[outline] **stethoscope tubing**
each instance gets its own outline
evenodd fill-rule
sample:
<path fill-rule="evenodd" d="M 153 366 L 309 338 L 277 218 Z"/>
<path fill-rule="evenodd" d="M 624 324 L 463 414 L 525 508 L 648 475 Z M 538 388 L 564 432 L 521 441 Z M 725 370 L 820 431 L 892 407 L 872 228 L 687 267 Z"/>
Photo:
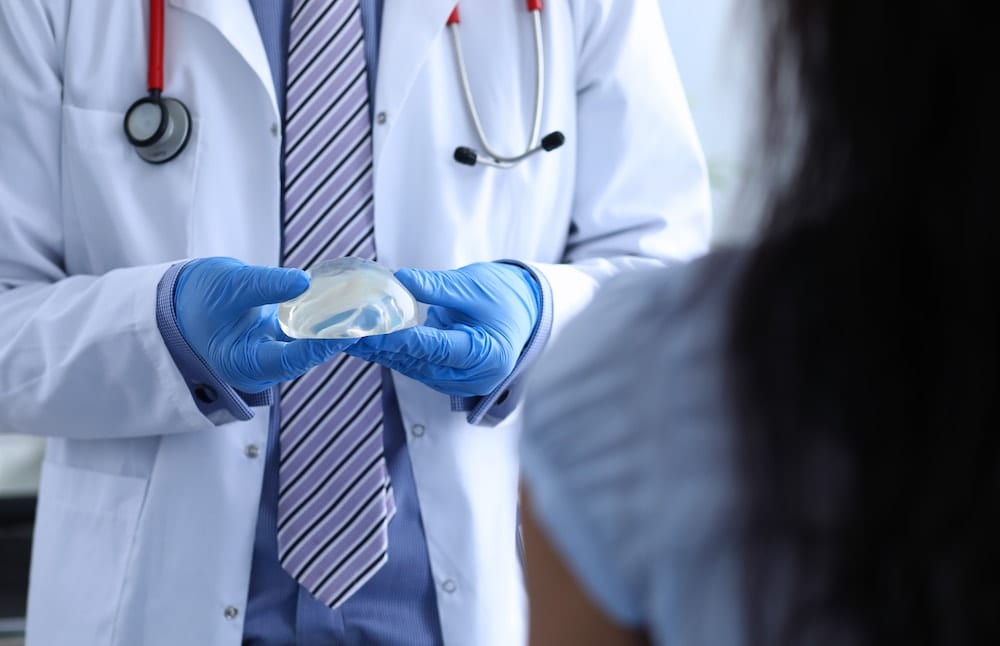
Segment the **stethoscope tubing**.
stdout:
<path fill-rule="evenodd" d="M 455 54 L 459 80 L 465 103 L 480 144 L 486 155 L 479 155 L 469 149 L 459 149 L 456 153 L 456 159 L 460 160 L 458 155 L 459 151 L 465 150 L 473 154 L 470 166 L 479 163 L 493 167 L 507 169 L 542 150 L 550 151 L 562 145 L 563 133 L 553 132 L 540 142 L 541 125 L 544 96 L 545 62 L 541 18 L 541 2 L 529 0 L 528 10 L 532 17 L 535 55 L 535 97 L 531 131 L 524 152 L 514 155 L 505 155 L 489 144 L 481 118 L 472 93 L 460 35 L 458 11 L 457 7 L 447 22 Z"/>
<path fill-rule="evenodd" d="M 541 18 L 541 8 L 532 11 L 535 50 L 536 54 L 536 98 L 532 132 L 528 147 L 537 146 L 540 135 L 544 92 L 545 65 Z"/>
<path fill-rule="evenodd" d="M 488 141 L 471 89 L 463 52 L 458 21 L 448 25 L 454 46 L 460 82 L 465 102 L 480 144 L 484 150 L 496 162 L 516 163 L 531 153 L 527 152 L 514 156 L 504 155 L 492 147 Z M 541 124 L 541 108 L 544 79 L 544 62 L 540 40 L 541 34 L 540 16 L 537 11 L 532 11 L 535 26 L 536 78 L 533 124 L 526 148 L 529 151 L 537 145 Z"/>
<path fill-rule="evenodd" d="M 163 87 L 164 33 L 164 0 L 150 0 L 149 35 L 149 56 L 147 74 L 147 89 L 151 92 L 157 91 L 162 93 Z"/>

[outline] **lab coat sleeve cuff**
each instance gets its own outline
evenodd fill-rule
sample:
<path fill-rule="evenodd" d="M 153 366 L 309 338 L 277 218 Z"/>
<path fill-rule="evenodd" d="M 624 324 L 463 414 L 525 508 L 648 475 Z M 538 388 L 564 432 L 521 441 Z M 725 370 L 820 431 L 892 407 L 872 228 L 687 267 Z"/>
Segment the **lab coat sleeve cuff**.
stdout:
<path fill-rule="evenodd" d="M 451 407 L 454 412 L 468 412 L 467 420 L 470 424 L 486 426 L 496 426 L 509 417 L 519 404 L 524 390 L 524 373 L 543 351 L 551 334 L 553 318 L 553 300 L 551 286 L 545 277 L 528 264 L 512 260 L 502 260 L 502 262 L 520 267 L 528 272 L 535 281 L 540 303 L 540 313 L 534 329 L 523 349 L 513 370 L 490 394 L 479 397 L 468 397 L 452 396 Z"/>
<path fill-rule="evenodd" d="M 271 405 L 273 396 L 270 390 L 257 394 L 243 393 L 234 389 L 220 379 L 211 368 L 191 347 L 180 331 L 176 316 L 174 293 L 179 275 L 187 262 L 173 264 L 165 273 L 158 284 L 156 320 L 161 335 L 168 350 L 183 378 L 196 405 L 203 415 L 216 425 L 249 420 L 255 415 L 250 407 Z"/>

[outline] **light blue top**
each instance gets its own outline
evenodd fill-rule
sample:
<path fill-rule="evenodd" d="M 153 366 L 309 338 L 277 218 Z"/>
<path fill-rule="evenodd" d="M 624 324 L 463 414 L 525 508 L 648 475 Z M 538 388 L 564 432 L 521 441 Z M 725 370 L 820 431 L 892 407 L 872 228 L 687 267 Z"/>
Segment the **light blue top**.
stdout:
<path fill-rule="evenodd" d="M 742 642 L 741 575 L 737 529 L 739 503 L 734 473 L 732 406 L 725 387 L 726 323 L 742 259 L 737 253 L 712 255 L 688 266 L 629 274 L 609 283 L 586 310 L 564 330 L 541 361 L 529 384 L 522 444 L 522 466 L 534 514 L 582 585 L 608 614 L 624 625 L 644 628 L 656 644 L 721 644 L 739 646 Z"/>

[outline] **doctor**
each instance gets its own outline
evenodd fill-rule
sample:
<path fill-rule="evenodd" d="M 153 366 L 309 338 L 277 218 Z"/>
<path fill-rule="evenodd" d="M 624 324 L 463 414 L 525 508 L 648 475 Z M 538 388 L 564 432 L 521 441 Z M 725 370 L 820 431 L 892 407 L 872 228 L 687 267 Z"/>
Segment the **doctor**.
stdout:
<path fill-rule="evenodd" d="M 465 0 L 460 7 L 461 50 L 448 26 L 455 0 L 309 0 L 301 2 L 170 0 L 165 9 L 163 93 L 187 106 L 186 144 L 166 163 L 149 163 L 122 131 L 126 112 L 146 86 L 151 7 L 142 0 L 95 4 L 59 0 L 0 3 L 0 431 L 48 436 L 39 502 L 28 613 L 28 644 L 118 645 L 379 643 L 507 646 L 524 641 L 524 600 L 516 540 L 518 375 L 607 277 L 635 267 L 691 258 L 708 247 L 709 205 L 706 171 L 654 0 L 570 0 L 548 3 L 539 19 L 540 53 L 533 46 L 533 17 L 520 1 Z M 383 265 L 407 268 L 399 276 L 430 307 L 426 326 L 357 343 L 289 342 L 274 330 L 272 304 L 302 291 L 308 282 L 298 270 L 321 257 L 375 254 Z M 285 464 L 331 457 L 315 446 L 361 418 L 376 431 L 358 442 L 373 450 L 371 506 L 344 507 L 366 518 L 361 538 L 313 553 L 321 579 L 294 563 L 300 533 L 282 534 L 295 491 Z M 457 67 L 460 50 L 482 129 L 499 156 L 557 130 L 566 137 L 563 146 L 500 169 L 480 141 Z M 363 384 L 375 384 L 359 409 L 322 408 Z M 314 402 L 327 422 L 295 426 Z M 539 53 L 544 60 L 543 84 L 536 86 Z M 346 363 L 370 368 L 343 377 Z M 336 487 L 315 494 L 328 501 Z"/>

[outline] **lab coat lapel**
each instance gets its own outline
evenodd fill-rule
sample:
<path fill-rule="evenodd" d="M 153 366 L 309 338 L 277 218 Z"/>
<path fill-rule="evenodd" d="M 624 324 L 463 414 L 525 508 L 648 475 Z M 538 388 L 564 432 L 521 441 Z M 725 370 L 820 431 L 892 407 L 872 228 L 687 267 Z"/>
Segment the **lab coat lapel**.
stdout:
<path fill-rule="evenodd" d="M 258 76 L 270 99 L 275 117 L 279 114 L 272 76 L 260 33 L 251 9 L 250 4 L 247 0 L 170 0 L 171 5 L 185 11 L 198 16 L 214 26 L 242 57 Z"/>
<path fill-rule="evenodd" d="M 384 0 L 379 47 L 379 56 L 376 92 L 376 109 L 395 116 L 400 111 L 411 88 L 415 78 L 435 40 L 445 28 L 446 20 L 458 0 Z M 376 135 L 374 142 L 374 161 L 378 164 L 385 137 Z"/>

